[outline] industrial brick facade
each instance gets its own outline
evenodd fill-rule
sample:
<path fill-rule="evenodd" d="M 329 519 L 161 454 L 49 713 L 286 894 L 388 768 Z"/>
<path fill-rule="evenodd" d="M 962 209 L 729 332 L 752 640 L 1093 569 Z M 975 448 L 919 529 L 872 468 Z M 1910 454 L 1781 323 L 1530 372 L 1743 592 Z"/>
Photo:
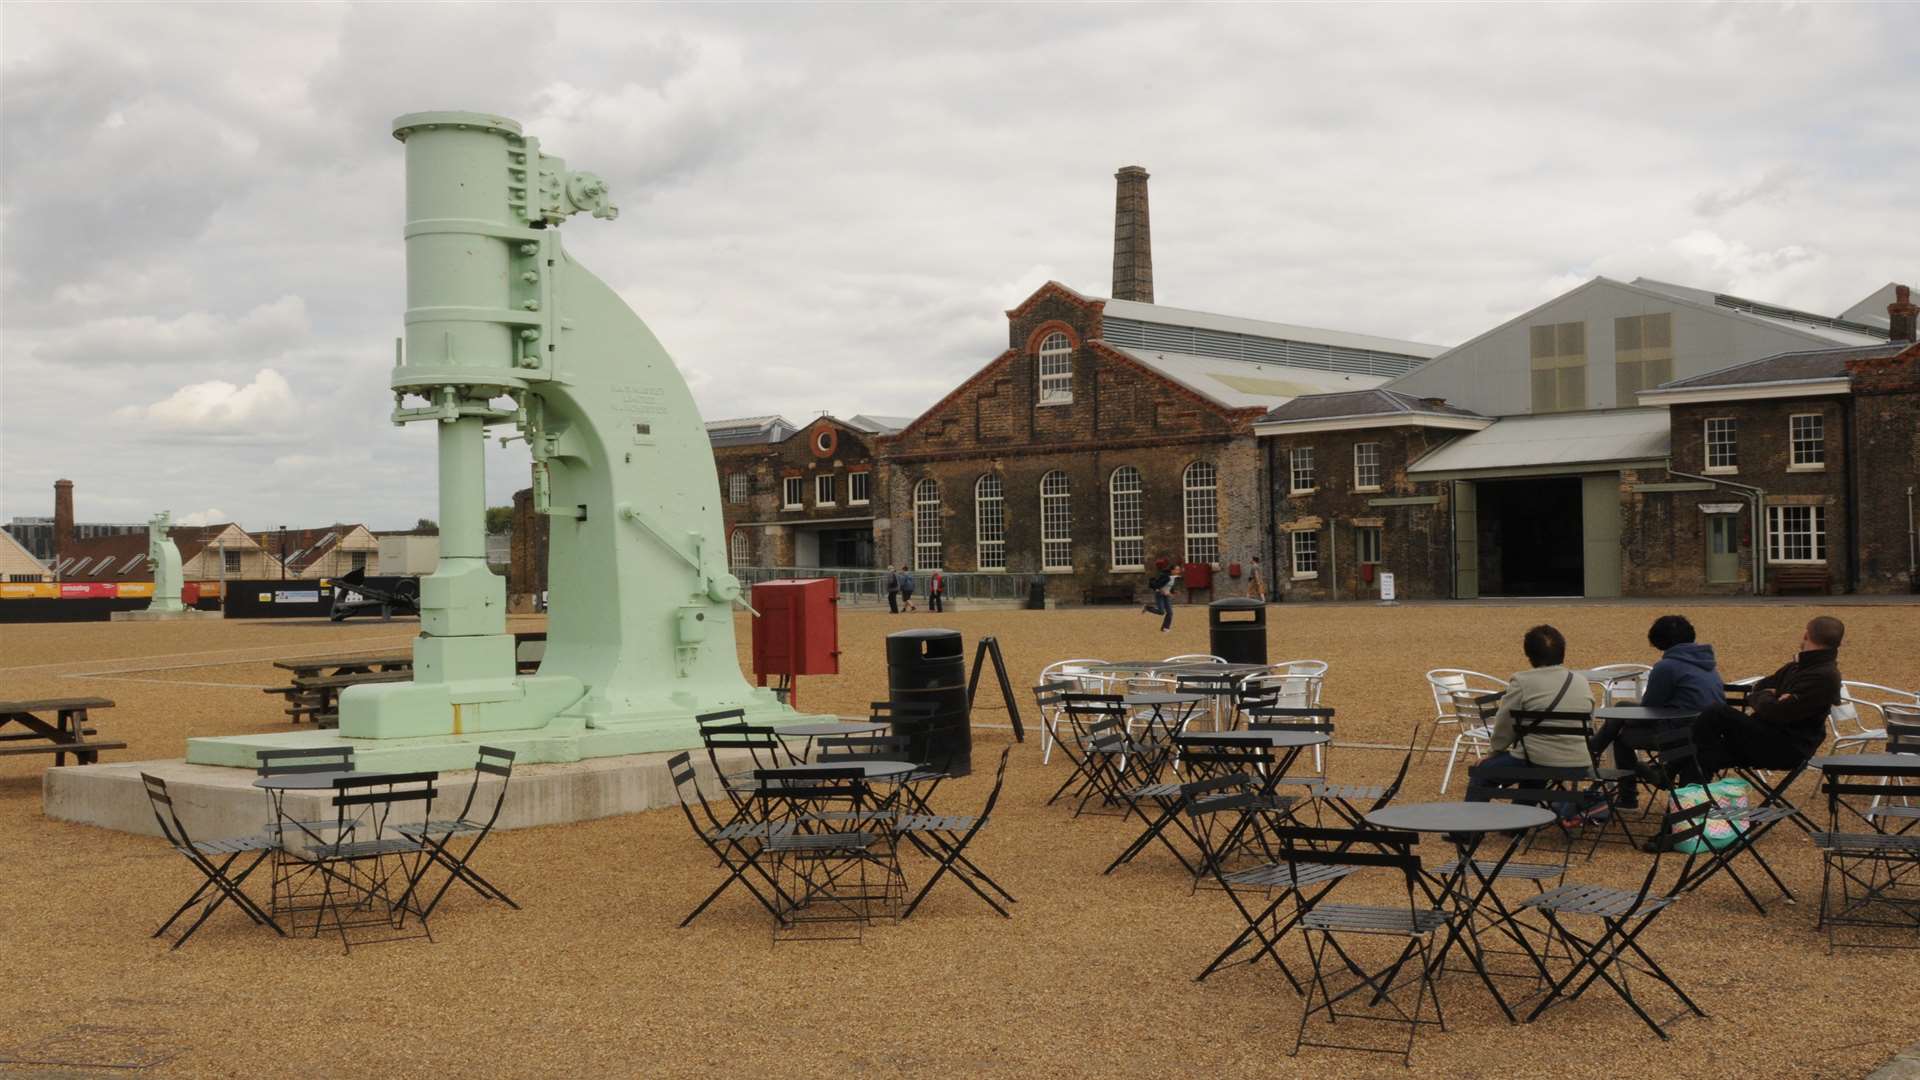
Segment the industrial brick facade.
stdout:
<path fill-rule="evenodd" d="M 780 442 L 715 447 L 715 455 L 731 562 L 736 565 L 771 566 L 873 566 L 878 559 L 870 540 L 876 511 L 885 506 L 886 478 L 866 434 L 825 415 Z M 819 550 L 824 538 L 842 541 L 840 552 Z M 854 533 L 869 538 L 856 541 Z"/>
<path fill-rule="evenodd" d="M 1920 485 L 1920 345 L 1887 360 L 1858 362 L 1848 365 L 1853 384 L 1855 457 L 1860 465 L 1856 473 L 1859 541 L 1856 588 L 1863 592 L 1920 592 L 1914 564 L 1920 556 L 1920 539 L 1915 533 L 1916 485 Z M 1906 326 L 1911 329 L 1913 316 L 1909 310 Z"/>

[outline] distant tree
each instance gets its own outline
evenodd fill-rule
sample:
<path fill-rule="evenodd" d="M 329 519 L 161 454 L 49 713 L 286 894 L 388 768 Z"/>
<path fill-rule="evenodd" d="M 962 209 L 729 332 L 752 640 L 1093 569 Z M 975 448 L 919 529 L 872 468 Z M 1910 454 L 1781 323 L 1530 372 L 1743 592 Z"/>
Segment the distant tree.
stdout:
<path fill-rule="evenodd" d="M 513 510 L 512 505 L 488 507 L 485 513 L 485 522 L 486 530 L 489 535 L 505 534 L 511 531 Z"/>
<path fill-rule="evenodd" d="M 412 532 L 418 535 L 438 535 L 439 529 L 436 520 L 427 518 L 419 518 Z"/>

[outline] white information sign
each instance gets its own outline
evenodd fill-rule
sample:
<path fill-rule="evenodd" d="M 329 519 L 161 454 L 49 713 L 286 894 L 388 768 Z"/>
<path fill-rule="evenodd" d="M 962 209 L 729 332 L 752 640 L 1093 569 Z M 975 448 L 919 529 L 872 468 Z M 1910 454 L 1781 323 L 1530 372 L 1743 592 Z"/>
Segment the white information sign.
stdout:
<path fill-rule="evenodd" d="M 1379 575 L 1380 591 L 1380 598 L 1382 602 L 1392 602 L 1396 600 L 1395 587 L 1395 575 L 1390 572 L 1383 572 Z"/>

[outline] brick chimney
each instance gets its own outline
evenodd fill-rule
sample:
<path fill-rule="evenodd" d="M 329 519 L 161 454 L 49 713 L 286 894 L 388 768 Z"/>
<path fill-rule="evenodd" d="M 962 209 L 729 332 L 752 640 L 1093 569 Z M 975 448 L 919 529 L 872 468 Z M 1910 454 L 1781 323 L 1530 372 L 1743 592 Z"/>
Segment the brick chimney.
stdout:
<path fill-rule="evenodd" d="M 1896 342 L 1914 342 L 1916 338 L 1916 314 L 1920 309 L 1912 302 L 1910 290 L 1907 285 L 1902 284 L 1895 287 L 1895 299 L 1888 307 L 1889 323 L 1889 340 Z"/>
<path fill-rule="evenodd" d="M 56 560 L 63 551 L 68 550 L 75 539 L 75 520 L 73 498 L 73 481 L 61 479 L 54 483 L 54 525 L 52 547 Z"/>
<path fill-rule="evenodd" d="M 1117 172 L 1112 295 L 1114 299 L 1153 303 L 1154 299 L 1147 181 L 1150 175 L 1141 166 L 1125 166 Z"/>

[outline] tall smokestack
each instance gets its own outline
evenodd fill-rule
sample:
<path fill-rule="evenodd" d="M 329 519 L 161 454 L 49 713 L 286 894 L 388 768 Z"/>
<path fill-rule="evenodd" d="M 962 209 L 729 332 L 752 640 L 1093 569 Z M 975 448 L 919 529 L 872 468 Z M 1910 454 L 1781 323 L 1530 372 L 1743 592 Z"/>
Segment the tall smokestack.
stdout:
<path fill-rule="evenodd" d="M 70 550 L 75 538 L 75 521 L 73 497 L 73 481 L 61 479 L 54 483 L 54 526 L 52 544 L 53 553 L 56 558 L 64 552 Z"/>
<path fill-rule="evenodd" d="M 1153 303 L 1154 297 L 1147 181 L 1150 175 L 1141 166 L 1125 166 L 1115 174 L 1117 180 L 1112 295 L 1114 299 Z"/>
<path fill-rule="evenodd" d="M 1914 342 L 1916 338 L 1916 315 L 1920 310 L 1912 301 L 1910 288 L 1905 285 L 1896 285 L 1894 302 L 1888 305 L 1889 324 L 1889 340 L 1895 342 Z"/>

